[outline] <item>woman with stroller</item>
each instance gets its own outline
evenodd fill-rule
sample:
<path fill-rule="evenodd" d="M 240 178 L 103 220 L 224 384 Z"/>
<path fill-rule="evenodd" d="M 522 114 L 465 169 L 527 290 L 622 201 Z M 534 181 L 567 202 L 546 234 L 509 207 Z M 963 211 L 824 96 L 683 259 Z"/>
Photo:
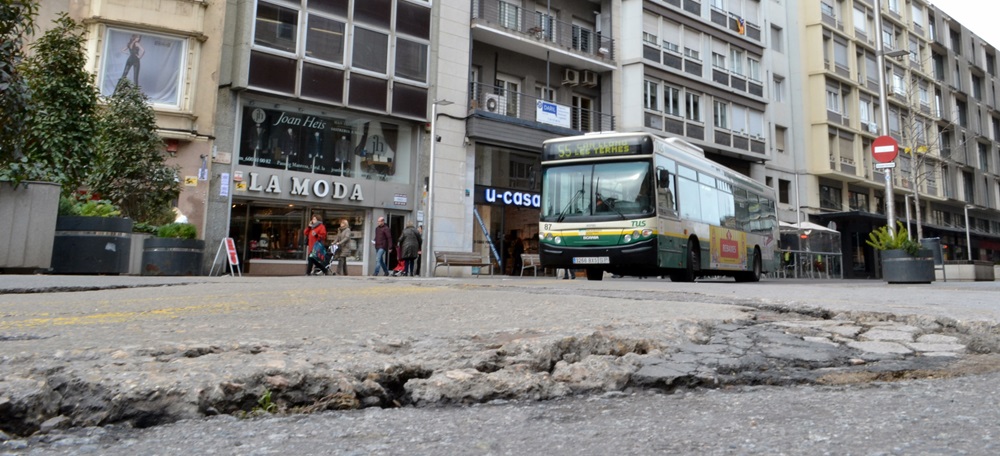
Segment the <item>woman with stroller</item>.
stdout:
<path fill-rule="evenodd" d="M 326 257 L 326 250 L 323 244 L 325 243 L 327 235 L 327 231 L 320 216 L 314 214 L 311 219 L 310 225 L 303 231 L 307 241 L 306 248 L 306 254 L 308 259 L 306 276 L 313 273 L 314 266 L 323 271 L 324 275 L 330 273 Z"/>
<path fill-rule="evenodd" d="M 340 231 L 337 233 L 334 244 L 338 247 L 334 256 L 338 261 L 337 271 L 334 275 L 339 274 L 344 276 L 348 275 L 347 270 L 347 258 L 353 253 L 351 234 L 351 230 L 347 219 L 342 219 L 340 223 Z"/>
<path fill-rule="evenodd" d="M 421 250 L 422 240 L 421 236 L 414 226 L 413 222 L 408 222 L 400 237 L 400 246 L 401 256 L 405 263 L 404 275 L 413 277 L 414 272 L 414 262 Z"/>

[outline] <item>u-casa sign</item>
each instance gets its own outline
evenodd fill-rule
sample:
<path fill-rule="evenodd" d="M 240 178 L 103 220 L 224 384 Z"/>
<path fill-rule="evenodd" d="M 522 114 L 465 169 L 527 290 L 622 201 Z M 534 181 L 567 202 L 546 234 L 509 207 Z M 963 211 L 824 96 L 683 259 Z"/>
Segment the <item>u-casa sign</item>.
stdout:
<path fill-rule="evenodd" d="M 364 197 L 361 184 L 347 184 L 340 182 L 317 179 L 301 178 L 293 176 L 290 179 L 288 195 L 313 196 L 320 198 L 328 197 L 338 200 L 364 201 Z M 268 178 L 262 178 L 258 172 L 250 172 L 246 190 L 252 192 L 260 192 L 278 195 L 284 194 L 281 180 L 278 175 L 272 175 Z"/>
<path fill-rule="evenodd" d="M 509 205 L 527 207 L 540 208 L 540 195 L 536 193 L 524 192 L 513 190 L 500 189 L 489 187 L 478 187 L 477 189 L 482 192 L 483 200 L 490 204 Z"/>

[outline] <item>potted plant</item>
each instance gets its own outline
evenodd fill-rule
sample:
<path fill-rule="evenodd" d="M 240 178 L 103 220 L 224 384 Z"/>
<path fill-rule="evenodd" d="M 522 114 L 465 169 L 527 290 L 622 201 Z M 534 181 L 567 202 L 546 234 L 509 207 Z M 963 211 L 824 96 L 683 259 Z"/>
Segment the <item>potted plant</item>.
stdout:
<path fill-rule="evenodd" d="M 0 136 L 0 267 L 5 272 L 12 270 L 48 270 L 53 256 L 59 194 L 68 195 L 75 191 L 92 164 L 96 109 L 98 97 L 92 74 L 87 71 L 84 34 L 86 29 L 63 14 L 54 22 L 53 27 L 28 46 L 36 27 L 37 1 L 8 2 L 2 7 L 6 23 L 2 34 L 5 45 L 0 50 Z"/>
<path fill-rule="evenodd" d="M 880 227 L 869 234 L 868 245 L 879 251 L 881 260 L 881 270 L 883 279 L 890 283 L 932 283 L 935 279 L 934 262 L 931 250 L 921 248 L 920 244 L 909 238 L 906 228 L 902 223 L 897 222 L 897 228 L 894 233 L 889 231 L 887 225 Z"/>
<path fill-rule="evenodd" d="M 111 202 L 84 195 L 82 199 L 63 197 L 60 201 L 53 246 L 51 272 L 58 274 L 126 274 L 129 270 L 129 264 L 133 223 L 131 219 L 120 217 L 120 212 Z"/>
<path fill-rule="evenodd" d="M 182 276 L 201 275 L 204 246 L 204 240 L 197 239 L 196 227 L 189 223 L 172 223 L 158 227 L 156 237 L 152 237 L 145 240 L 143 250 L 141 275 L 176 276 Z"/>

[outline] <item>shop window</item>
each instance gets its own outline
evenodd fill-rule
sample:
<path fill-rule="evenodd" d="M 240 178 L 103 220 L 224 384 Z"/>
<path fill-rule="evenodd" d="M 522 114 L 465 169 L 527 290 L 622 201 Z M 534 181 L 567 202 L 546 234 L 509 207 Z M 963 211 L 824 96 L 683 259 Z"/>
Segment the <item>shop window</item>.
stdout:
<path fill-rule="evenodd" d="M 293 206 L 274 204 L 235 204 L 232 210 L 230 235 L 234 240 L 245 264 L 249 261 L 251 269 L 253 260 L 278 260 L 305 261 L 305 241 L 304 231 L 313 213 L 320 216 L 327 230 L 327 237 L 323 243 L 328 246 L 333 243 L 338 233 L 341 220 L 348 220 L 355 248 L 347 260 L 360 262 L 367 253 L 363 243 L 364 236 L 370 227 L 366 225 L 365 210 L 345 209 L 326 209 L 303 206 Z"/>

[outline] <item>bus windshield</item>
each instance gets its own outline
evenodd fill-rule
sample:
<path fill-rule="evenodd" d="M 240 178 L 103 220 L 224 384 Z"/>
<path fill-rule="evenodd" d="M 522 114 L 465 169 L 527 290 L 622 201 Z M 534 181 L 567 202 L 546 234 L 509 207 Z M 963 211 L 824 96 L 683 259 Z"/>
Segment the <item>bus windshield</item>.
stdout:
<path fill-rule="evenodd" d="M 543 174 L 542 212 L 540 217 L 541 221 L 558 222 L 586 219 L 591 220 L 605 220 L 626 219 L 651 216 L 655 211 L 651 167 L 649 160 L 638 161 L 558 166 L 546 168 Z"/>

